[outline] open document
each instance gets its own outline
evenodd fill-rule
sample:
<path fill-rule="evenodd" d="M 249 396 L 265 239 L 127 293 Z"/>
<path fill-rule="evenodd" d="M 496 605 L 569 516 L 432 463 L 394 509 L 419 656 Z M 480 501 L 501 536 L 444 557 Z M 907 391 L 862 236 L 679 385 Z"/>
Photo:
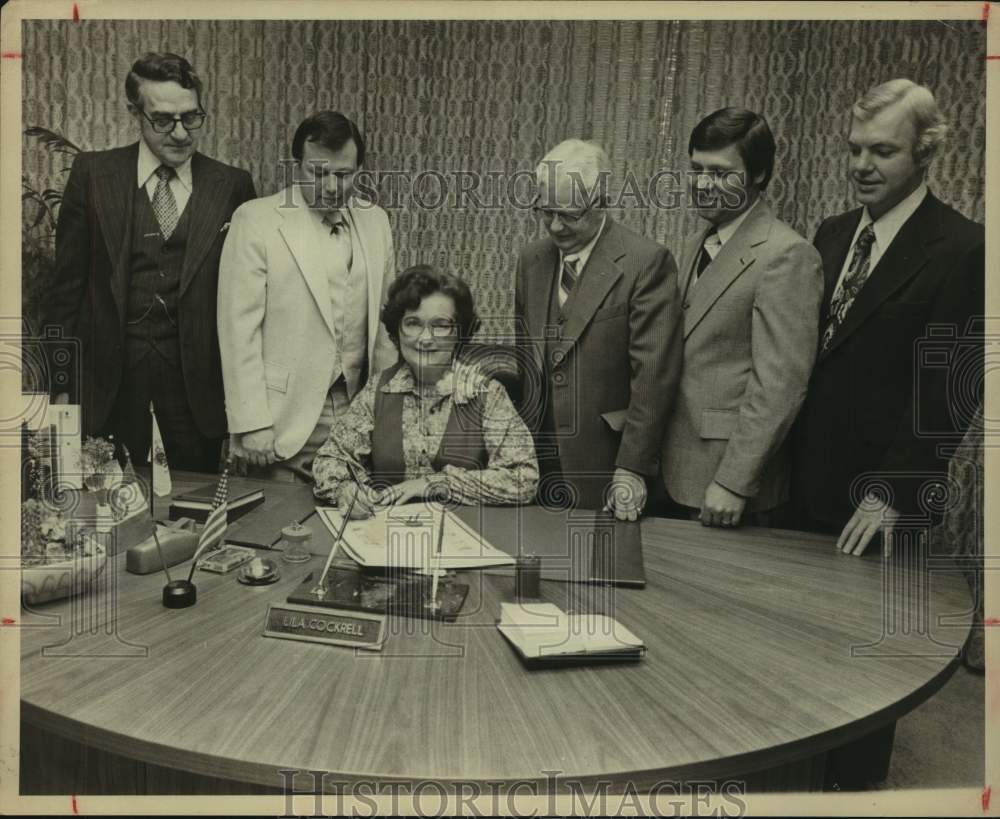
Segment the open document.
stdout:
<path fill-rule="evenodd" d="M 454 515 L 439 506 L 425 503 L 415 503 L 381 509 L 371 519 L 350 521 L 344 532 L 342 547 L 345 553 L 364 567 L 390 567 L 404 569 L 439 569 L 446 570 L 473 569 L 514 564 L 514 558 L 492 546 L 484 537 Z M 316 512 L 334 537 L 340 529 L 343 519 L 335 508 L 316 507 Z"/>

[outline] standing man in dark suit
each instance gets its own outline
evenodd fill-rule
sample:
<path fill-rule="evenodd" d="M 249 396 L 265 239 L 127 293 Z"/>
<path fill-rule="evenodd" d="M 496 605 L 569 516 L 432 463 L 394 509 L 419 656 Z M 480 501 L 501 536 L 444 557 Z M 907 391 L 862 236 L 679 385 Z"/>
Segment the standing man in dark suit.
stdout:
<path fill-rule="evenodd" d="M 706 525 L 736 526 L 747 512 L 755 525 L 769 524 L 767 512 L 787 502 L 790 466 L 786 437 L 805 396 L 817 342 L 817 325 L 823 286 L 819 253 L 802 237 L 778 219 L 762 197 L 773 173 L 776 145 L 765 118 L 747 109 L 725 108 L 708 115 L 693 129 L 689 143 L 693 204 L 708 225 L 686 240 L 681 258 L 680 279 L 684 313 L 684 358 L 678 403 L 668 423 L 663 455 L 664 484 L 670 499 Z"/>
<path fill-rule="evenodd" d="M 515 313 L 525 378 L 521 409 L 534 433 L 541 471 L 539 500 L 574 503 L 584 508 L 611 508 L 619 519 L 637 520 L 648 496 L 644 479 L 656 477 L 665 421 L 676 394 L 681 360 L 681 320 L 674 259 L 668 249 L 635 234 L 612 220 L 605 211 L 610 165 L 605 151 L 594 143 L 573 139 L 556 145 L 537 166 L 534 209 L 549 235 L 522 250 L 516 272 Z"/>
<path fill-rule="evenodd" d="M 140 131 L 140 140 L 126 147 L 76 156 L 62 201 L 57 229 L 55 279 L 46 321 L 82 344 L 79 391 L 84 435 L 113 435 L 127 446 L 134 462 L 144 463 L 151 444 L 150 402 L 154 405 L 169 464 L 177 468 L 215 472 L 226 427 L 216 321 L 216 298 L 219 259 L 231 215 L 238 206 L 256 195 L 249 173 L 196 153 L 197 140 L 207 115 L 201 103 L 202 82 L 185 59 L 172 53 L 149 53 L 134 63 L 125 83 L 128 108 Z"/>
<path fill-rule="evenodd" d="M 982 339 L 969 341 L 970 321 L 984 310 L 984 229 L 937 199 L 926 187 L 925 172 L 945 136 L 946 125 L 930 90 L 905 79 L 895 79 L 870 89 L 855 105 L 848 140 L 851 180 L 862 208 L 823 221 L 813 242 L 822 256 L 826 279 L 818 358 L 796 431 L 795 500 L 801 527 L 839 534 L 838 547 L 845 553 L 861 555 L 880 528 L 887 534 L 903 515 L 926 517 L 942 487 L 948 463 L 936 450 L 941 443 L 957 442 L 982 394 Z M 964 382 L 952 381 L 962 371 L 967 377 Z M 933 345 L 937 357 L 923 355 Z"/>

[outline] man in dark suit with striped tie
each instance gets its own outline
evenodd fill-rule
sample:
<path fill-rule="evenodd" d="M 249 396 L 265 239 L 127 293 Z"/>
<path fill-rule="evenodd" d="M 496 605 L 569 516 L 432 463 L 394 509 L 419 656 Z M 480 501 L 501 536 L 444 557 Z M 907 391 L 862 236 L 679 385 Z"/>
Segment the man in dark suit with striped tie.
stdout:
<path fill-rule="evenodd" d="M 196 153 L 197 140 L 207 115 L 202 105 L 202 82 L 185 59 L 170 53 L 150 53 L 135 62 L 125 82 L 128 109 L 140 131 L 140 141 L 126 147 L 77 155 L 67 183 L 57 225 L 55 278 L 45 322 L 80 342 L 79 382 L 73 385 L 82 407 L 82 428 L 85 435 L 109 435 L 127 446 L 134 462 L 145 463 L 151 441 L 150 405 L 154 405 L 168 460 L 176 468 L 215 472 L 226 427 L 216 319 L 218 264 L 231 215 L 238 206 L 256 195 L 249 173 Z"/>
<path fill-rule="evenodd" d="M 644 479 L 656 476 L 665 420 L 676 395 L 681 359 L 681 321 L 674 259 L 668 249 L 636 234 L 611 219 L 605 212 L 610 167 L 606 152 L 596 144 L 574 139 L 559 144 L 543 158 L 536 170 L 535 212 L 548 235 L 526 247 L 520 255 L 516 275 L 515 316 L 524 386 L 522 390 L 521 413 L 534 433 L 541 471 L 539 501 L 591 508 L 610 507 L 620 519 L 637 520 L 648 497 Z"/>
<path fill-rule="evenodd" d="M 944 138 L 947 127 L 930 90 L 901 78 L 873 87 L 854 105 L 848 141 L 851 180 L 862 207 L 823 221 L 813 241 L 823 259 L 826 291 L 821 314 L 819 352 L 807 396 L 796 426 L 794 498 L 799 527 L 839 534 L 838 547 L 845 553 L 861 555 L 877 533 L 891 531 L 901 521 L 933 520 L 935 507 L 945 496 L 946 453 L 941 445 L 957 444 L 982 398 L 982 327 L 975 326 L 984 309 L 984 229 L 933 196 L 925 181 L 927 168 Z"/>

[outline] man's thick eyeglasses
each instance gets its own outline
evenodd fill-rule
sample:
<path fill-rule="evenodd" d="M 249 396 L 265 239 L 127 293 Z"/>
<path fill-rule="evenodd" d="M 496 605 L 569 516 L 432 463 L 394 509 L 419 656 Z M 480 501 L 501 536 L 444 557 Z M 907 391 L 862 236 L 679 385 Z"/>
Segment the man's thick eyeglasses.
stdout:
<path fill-rule="evenodd" d="M 401 335 L 413 339 L 420 337 L 424 331 L 425 327 L 429 328 L 432 338 L 447 338 L 455 336 L 458 330 L 457 323 L 450 319 L 432 319 L 425 324 L 422 320 L 414 316 L 410 316 L 403 319 L 400 326 Z"/>
<path fill-rule="evenodd" d="M 178 120 L 185 130 L 189 132 L 201 128 L 207 116 L 204 111 L 197 111 L 187 112 L 178 116 L 173 116 L 165 114 L 157 114 L 150 116 L 140 109 L 139 110 L 150 124 L 155 132 L 163 134 L 169 133 L 174 130 Z"/>
<path fill-rule="evenodd" d="M 568 212 L 543 208 L 537 205 L 532 205 L 532 210 L 536 217 L 540 218 L 547 222 L 551 221 L 554 216 L 558 216 L 561 222 L 566 225 L 573 225 L 580 221 L 593 207 L 595 203 L 591 202 L 587 207 L 580 211 L 576 212 Z"/>

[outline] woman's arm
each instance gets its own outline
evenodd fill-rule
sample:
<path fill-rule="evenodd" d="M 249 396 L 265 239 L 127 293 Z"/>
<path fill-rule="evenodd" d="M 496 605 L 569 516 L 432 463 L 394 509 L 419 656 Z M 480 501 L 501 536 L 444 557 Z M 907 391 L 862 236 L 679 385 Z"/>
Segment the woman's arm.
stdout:
<path fill-rule="evenodd" d="M 353 480 L 347 464 L 351 462 L 368 478 L 374 421 L 374 399 L 378 378 L 371 376 L 362 391 L 357 394 L 345 413 L 334 418 L 327 441 L 320 447 L 313 462 L 314 494 L 318 499 L 337 504 L 342 490 L 353 485 Z"/>

